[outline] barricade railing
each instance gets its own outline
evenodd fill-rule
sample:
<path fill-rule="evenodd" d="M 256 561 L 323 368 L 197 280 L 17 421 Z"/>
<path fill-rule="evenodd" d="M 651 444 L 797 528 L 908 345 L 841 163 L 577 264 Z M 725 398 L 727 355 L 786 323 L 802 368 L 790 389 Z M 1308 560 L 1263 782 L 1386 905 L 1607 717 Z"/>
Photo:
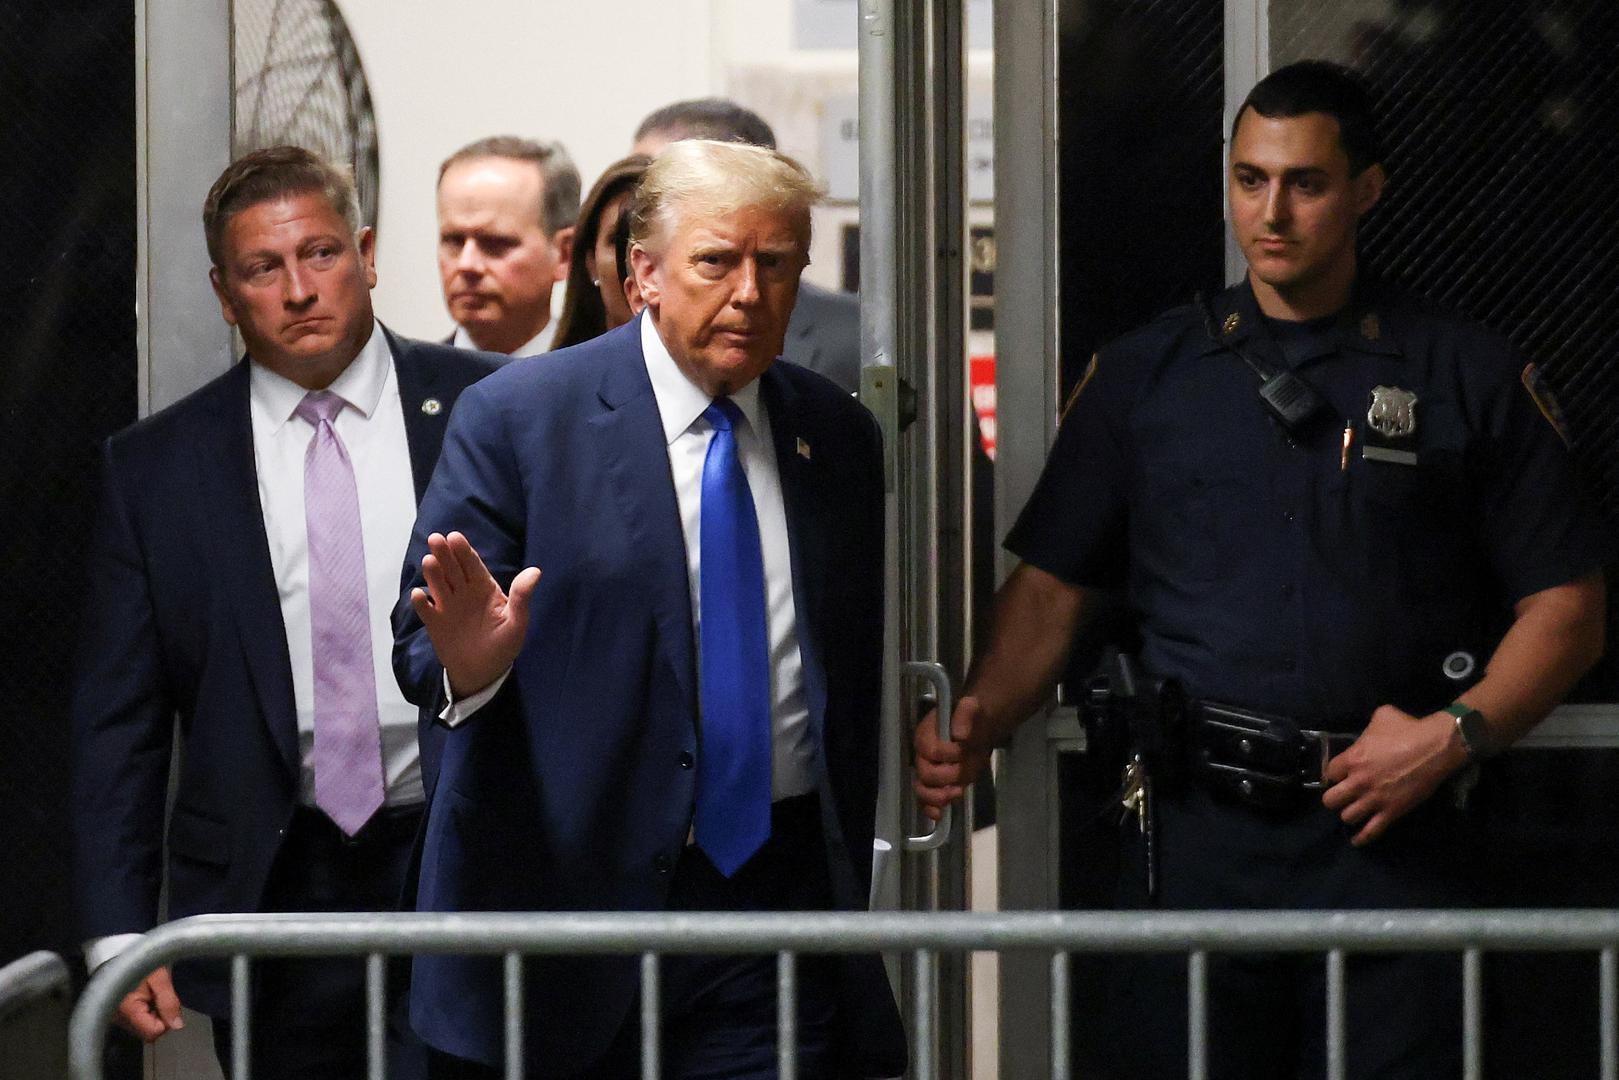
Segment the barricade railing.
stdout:
<path fill-rule="evenodd" d="M 1464 1060 L 1467 1080 L 1482 1077 L 1482 955 L 1494 951 L 1599 953 L 1600 1078 L 1619 1080 L 1619 910 L 1400 911 L 1337 912 L 678 913 L 588 913 L 196 916 L 157 928 L 102 967 L 87 986 L 72 1017 L 69 1045 L 73 1080 L 102 1080 L 101 1041 L 120 999 L 154 968 L 186 958 L 231 958 L 234 1080 L 249 1080 L 250 1021 L 247 1008 L 252 956 L 367 956 L 369 1069 L 372 1080 L 383 1079 L 387 955 L 450 953 L 504 956 L 507 1078 L 522 1078 L 524 956 L 615 954 L 642 957 L 642 1080 L 659 1080 L 659 957 L 668 954 L 776 954 L 778 978 L 778 1058 L 782 1080 L 796 1080 L 796 957 L 802 953 L 901 952 L 910 955 L 918 986 L 909 1023 L 916 1080 L 935 1080 L 938 1060 L 932 1027 L 937 953 L 941 951 L 1050 951 L 1052 1078 L 1070 1078 L 1069 959 L 1072 953 L 1185 953 L 1188 961 L 1189 1077 L 1207 1077 L 1208 956 L 1212 953 L 1320 953 L 1326 956 L 1326 1047 L 1328 1080 L 1343 1080 L 1345 1073 L 1345 957 L 1360 953 L 1449 952 L 1462 955 Z"/>
<path fill-rule="evenodd" d="M 67 1033 L 71 1004 L 71 985 L 68 967 L 59 955 L 39 950 L 0 968 L 0 1080 L 29 1080 L 63 1076 L 67 1063 Z"/>

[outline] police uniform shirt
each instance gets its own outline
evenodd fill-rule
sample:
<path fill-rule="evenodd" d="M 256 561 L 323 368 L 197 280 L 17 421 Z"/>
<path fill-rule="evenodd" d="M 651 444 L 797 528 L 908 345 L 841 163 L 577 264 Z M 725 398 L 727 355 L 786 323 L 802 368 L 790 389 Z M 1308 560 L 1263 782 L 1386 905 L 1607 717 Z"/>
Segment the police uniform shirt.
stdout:
<path fill-rule="evenodd" d="M 1433 311 L 1412 298 L 1367 286 L 1330 325 L 1302 328 L 1279 350 L 1246 282 L 1215 298 L 1213 328 L 1194 307 L 1179 308 L 1104 349 L 1066 416 L 1037 488 L 1005 543 L 1021 559 L 1077 586 L 1124 587 L 1141 635 L 1143 668 L 1179 679 L 1193 696 L 1316 720 L 1321 727 L 1357 731 L 1379 704 L 1392 703 L 1420 715 L 1441 707 L 1462 689 L 1440 673 L 1446 657 L 1461 650 L 1477 658 L 1477 678 L 1517 599 L 1592 573 L 1602 564 L 1602 540 L 1581 504 L 1565 447 L 1519 381 L 1524 365 L 1505 342 L 1478 326 Z M 1260 379 L 1230 347 L 1256 349 L 1305 378 L 1331 405 L 1330 415 L 1294 436 L 1269 418 L 1258 395 Z M 1406 462 L 1364 458 L 1374 393 L 1395 404 L 1414 394 Z"/>

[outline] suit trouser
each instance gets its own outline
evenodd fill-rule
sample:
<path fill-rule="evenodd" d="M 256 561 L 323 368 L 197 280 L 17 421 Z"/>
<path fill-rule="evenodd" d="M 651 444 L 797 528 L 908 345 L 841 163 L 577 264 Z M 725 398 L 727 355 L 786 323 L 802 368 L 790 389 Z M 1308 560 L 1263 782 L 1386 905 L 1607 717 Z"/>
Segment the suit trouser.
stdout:
<path fill-rule="evenodd" d="M 1445 788 L 1365 849 L 1350 846 L 1351 830 L 1319 804 L 1319 793 L 1304 792 L 1291 810 L 1259 811 L 1195 786 L 1174 798 L 1159 797 L 1159 908 L 1186 910 L 1424 908 L 1466 906 L 1476 894 L 1469 871 L 1477 838 Z M 1209 955 L 1209 1075 L 1216 1080 L 1312 1080 L 1325 1075 L 1325 963 L 1322 955 L 1227 955 Z M 1461 961 L 1455 953 L 1351 955 L 1346 960 L 1346 1059 L 1350 1080 L 1447 1080 L 1461 1073 Z M 1179 1080 L 1187 1075 L 1187 963 L 1183 956 L 1113 957 L 1106 975 L 1108 1029 L 1119 1034 L 1114 1075 L 1135 1080 Z M 1127 822 L 1121 906 L 1145 906 L 1140 841 L 1134 818 Z"/>
<path fill-rule="evenodd" d="M 252 964 L 250 1035 L 253 1080 L 349 1080 L 366 1075 L 365 961 L 363 957 L 256 959 Z M 419 807 L 383 808 L 354 838 L 347 838 L 320 810 L 298 808 L 267 882 L 262 910 L 269 912 L 367 912 L 396 910 L 422 811 Z M 405 963 L 390 962 L 388 977 L 391 1008 L 387 1045 L 391 1080 L 416 1080 L 425 1073 L 425 1051 L 403 1020 Z M 220 1017 L 214 1023 L 216 1051 L 230 1076 L 232 1018 Z"/>
<path fill-rule="evenodd" d="M 777 1076 L 777 1031 L 776 960 L 774 955 L 696 956 L 664 955 L 660 968 L 663 998 L 661 1060 L 664 1080 L 768 1080 Z M 812 794 L 778 802 L 773 809 L 771 838 L 730 880 L 722 876 L 698 847 L 688 846 L 675 867 L 668 905 L 672 911 L 781 911 L 826 909 L 831 895 L 818 801 Z M 797 1029 L 799 1076 L 806 1080 L 832 1080 L 843 1075 L 835 1066 L 836 960 L 806 955 L 799 960 Z M 531 1080 L 626 1080 L 640 1076 L 640 1007 L 635 1005 L 603 1059 L 587 1066 L 561 1062 Z M 430 1080 L 491 1080 L 504 1075 L 502 1070 L 457 1059 L 429 1049 Z"/>

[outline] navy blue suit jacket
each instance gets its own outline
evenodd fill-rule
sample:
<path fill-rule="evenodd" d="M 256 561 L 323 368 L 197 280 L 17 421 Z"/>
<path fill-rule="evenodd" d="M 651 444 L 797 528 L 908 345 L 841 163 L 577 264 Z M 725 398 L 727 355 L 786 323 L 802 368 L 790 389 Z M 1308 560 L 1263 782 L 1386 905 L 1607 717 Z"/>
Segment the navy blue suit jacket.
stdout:
<path fill-rule="evenodd" d="M 75 894 L 84 938 L 148 930 L 156 923 L 163 865 L 163 819 L 176 715 L 182 732 L 177 799 L 168 833 L 169 916 L 256 910 L 295 805 L 299 775 L 297 724 L 288 648 L 259 498 L 250 420 L 249 369 L 245 360 L 176 404 L 112 437 L 105 447 L 100 522 L 92 551 L 73 706 L 72 801 Z M 437 459 L 451 407 L 463 389 L 494 369 L 486 356 L 386 335 L 395 363 L 418 500 Z M 175 975 L 185 1004 L 216 1014 L 229 1010 L 222 968 L 183 964 Z M 431 397 L 442 406 L 430 415 L 421 407 Z"/>
<path fill-rule="evenodd" d="M 527 641 L 505 686 L 490 704 L 453 731 L 436 724 L 423 758 L 432 789 L 417 901 L 421 910 L 661 910 L 692 820 L 698 746 L 695 650 L 685 548 L 663 430 L 640 346 L 637 320 L 604 336 L 544 357 L 514 361 L 463 396 L 423 503 L 407 560 L 407 588 L 417 583 L 428 532 L 463 531 L 503 585 L 529 564 L 541 567 Z M 820 794 L 836 906 L 851 909 L 867 905 L 877 784 L 883 509 L 879 432 L 870 414 L 830 382 L 791 364 L 777 363 L 761 377 L 784 496 L 807 699 L 821 751 Z M 529 1067 L 585 1066 L 606 1048 L 634 1001 L 638 962 L 625 958 L 530 961 L 526 996 Z M 428 1044 L 472 1060 L 499 1062 L 503 1042 L 500 959 L 417 957 L 412 982 L 412 1023 Z M 845 961 L 846 1042 L 868 1075 L 892 1075 L 904 1067 L 903 1033 L 879 962 L 866 956 Z M 396 669 L 407 696 L 436 713 L 442 703 L 441 670 L 426 633 L 406 600 L 397 611 Z"/>

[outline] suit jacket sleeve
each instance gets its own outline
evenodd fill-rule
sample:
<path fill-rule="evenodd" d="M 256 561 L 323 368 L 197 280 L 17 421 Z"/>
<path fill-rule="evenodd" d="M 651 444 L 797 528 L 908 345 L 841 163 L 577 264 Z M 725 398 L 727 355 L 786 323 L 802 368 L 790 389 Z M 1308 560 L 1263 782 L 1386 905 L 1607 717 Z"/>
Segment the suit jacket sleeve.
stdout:
<path fill-rule="evenodd" d="M 148 930 L 156 921 L 161 875 L 161 837 L 174 723 L 174 704 L 167 680 L 143 546 L 127 500 L 135 481 L 121 476 L 113 442 L 105 450 L 99 521 L 92 545 L 71 712 L 72 735 L 70 816 L 73 835 L 74 894 L 78 900 L 81 930 L 86 937 Z"/>
<path fill-rule="evenodd" d="M 520 473 L 497 397 L 482 382 L 462 393 L 452 414 L 439 460 L 420 504 L 403 571 L 402 593 L 393 617 L 395 640 L 393 660 L 396 677 L 407 700 L 436 714 L 444 707 L 442 670 L 427 633 L 409 600 L 413 589 L 426 586 L 420 569 L 428 534 L 460 531 L 465 535 L 503 589 L 509 589 L 512 578 L 523 568 L 525 500 Z"/>

